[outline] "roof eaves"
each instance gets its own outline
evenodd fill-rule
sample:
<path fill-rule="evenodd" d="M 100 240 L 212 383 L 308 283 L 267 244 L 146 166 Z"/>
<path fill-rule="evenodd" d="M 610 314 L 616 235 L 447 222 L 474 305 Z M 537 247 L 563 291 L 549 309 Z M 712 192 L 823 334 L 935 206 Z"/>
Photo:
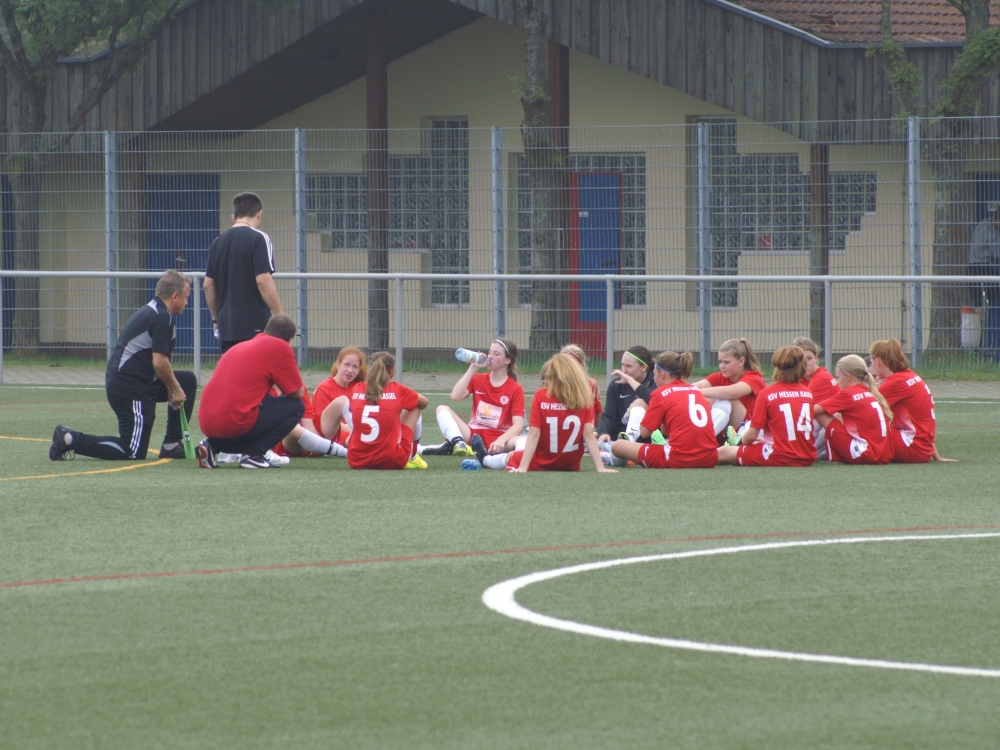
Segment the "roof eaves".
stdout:
<path fill-rule="evenodd" d="M 799 28 L 756 11 L 744 7 L 728 0 L 702 0 L 707 3 L 780 30 L 790 35 L 798 37 L 820 47 L 828 49 L 867 49 L 871 47 L 878 48 L 880 44 L 855 42 L 833 42 Z M 924 42 L 905 42 L 898 45 L 904 48 L 958 48 L 963 46 L 963 42 L 939 42 L 928 41 Z"/>

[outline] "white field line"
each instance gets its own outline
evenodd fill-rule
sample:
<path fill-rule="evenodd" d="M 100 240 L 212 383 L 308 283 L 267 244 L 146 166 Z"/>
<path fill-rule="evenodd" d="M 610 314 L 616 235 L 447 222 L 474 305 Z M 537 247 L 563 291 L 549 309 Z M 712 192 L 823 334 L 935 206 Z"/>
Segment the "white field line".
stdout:
<path fill-rule="evenodd" d="M 992 538 L 1000 537 L 1000 532 L 987 533 L 869 537 L 781 542 L 699 550 L 619 559 L 583 564 L 530 574 L 493 585 L 482 594 L 482 601 L 490 609 L 513 619 L 568 632 L 624 642 L 651 645 L 684 650 L 793 661 L 953 675 L 1000 678 L 1000 669 L 989 669 L 858 658 L 747 647 L 650 636 L 630 632 L 599 627 L 552 617 L 529 610 L 518 604 L 515 598 L 516 592 L 529 585 L 570 575 L 632 564 L 799 547 L 815 547 L 831 545 L 889 542 Z"/>

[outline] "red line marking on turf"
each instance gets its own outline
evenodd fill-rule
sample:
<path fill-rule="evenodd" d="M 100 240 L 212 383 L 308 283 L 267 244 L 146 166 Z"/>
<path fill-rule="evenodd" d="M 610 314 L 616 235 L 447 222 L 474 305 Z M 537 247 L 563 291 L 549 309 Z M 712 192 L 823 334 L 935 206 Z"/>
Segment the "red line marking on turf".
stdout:
<path fill-rule="evenodd" d="M 489 550 L 477 550 L 328 561 L 321 561 L 183 571 L 168 571 L 98 575 L 9 582 L 0 583 L 0 589 L 7 589 L 62 584 L 124 580 L 214 575 L 238 573 L 279 571 L 309 568 L 333 567 L 474 557 L 482 557 L 544 552 L 553 552 L 694 542 L 797 537 L 813 537 L 864 534 L 907 533 L 927 531 L 990 529 L 1000 528 L 1000 524 L 984 525 L 931 526 L 810 532 L 778 532 L 751 534 L 726 534 L 650 540 L 634 540 L 615 542 Z"/>

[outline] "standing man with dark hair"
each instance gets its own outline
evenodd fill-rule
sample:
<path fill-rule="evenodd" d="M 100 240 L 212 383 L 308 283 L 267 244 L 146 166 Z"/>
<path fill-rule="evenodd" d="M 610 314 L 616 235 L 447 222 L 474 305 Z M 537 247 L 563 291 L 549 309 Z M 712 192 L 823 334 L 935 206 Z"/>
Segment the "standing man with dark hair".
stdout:
<path fill-rule="evenodd" d="M 204 286 L 206 299 L 223 353 L 239 342 L 250 340 L 263 331 L 270 315 L 284 313 L 272 275 L 275 271 L 272 241 L 260 228 L 263 212 L 262 200 L 255 193 L 245 192 L 236 195 L 233 201 L 233 226 L 214 240 L 210 248 Z"/>
<path fill-rule="evenodd" d="M 267 455 L 271 448 L 291 433 L 306 451 L 331 456 L 347 456 L 345 448 L 303 428 L 299 423 L 305 408 L 302 399 L 304 388 L 294 352 L 290 345 L 297 331 L 294 321 L 288 315 L 276 314 L 269 319 L 262 334 L 234 346 L 221 357 L 211 379 L 204 389 L 198 413 L 199 427 L 207 437 L 198 444 L 196 451 L 200 468 L 217 468 L 217 453 L 241 454 L 240 466 L 244 468 L 270 468 L 274 466 Z M 273 395 L 275 387 L 280 395 Z"/>
<path fill-rule="evenodd" d="M 197 379 L 192 372 L 172 370 L 170 357 L 176 340 L 172 316 L 180 315 L 185 308 L 190 292 L 190 284 L 179 271 L 167 270 L 157 282 L 154 299 L 134 314 L 122 330 L 106 370 L 106 392 L 108 401 L 118 418 L 120 436 L 96 436 L 71 430 L 61 425 L 56 426 L 49 452 L 50 460 L 71 460 L 75 454 L 106 460 L 145 460 L 158 402 L 169 403 L 166 433 L 159 458 L 184 458 L 179 410 L 182 405 L 189 420 L 197 392 Z"/>

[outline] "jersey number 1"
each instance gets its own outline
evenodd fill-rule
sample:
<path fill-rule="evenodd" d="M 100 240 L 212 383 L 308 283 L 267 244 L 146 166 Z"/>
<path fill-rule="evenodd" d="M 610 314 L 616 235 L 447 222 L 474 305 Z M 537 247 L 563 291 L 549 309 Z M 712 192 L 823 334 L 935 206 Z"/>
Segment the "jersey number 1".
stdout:
<path fill-rule="evenodd" d="M 797 421 L 793 422 L 792 409 L 791 405 L 787 403 L 779 404 L 779 409 L 783 414 L 789 442 L 796 441 L 796 432 L 800 432 L 804 434 L 804 439 L 808 442 L 811 437 L 813 422 L 811 411 L 809 403 L 803 403 L 801 411 Z"/>

